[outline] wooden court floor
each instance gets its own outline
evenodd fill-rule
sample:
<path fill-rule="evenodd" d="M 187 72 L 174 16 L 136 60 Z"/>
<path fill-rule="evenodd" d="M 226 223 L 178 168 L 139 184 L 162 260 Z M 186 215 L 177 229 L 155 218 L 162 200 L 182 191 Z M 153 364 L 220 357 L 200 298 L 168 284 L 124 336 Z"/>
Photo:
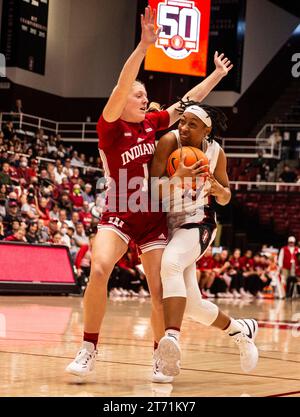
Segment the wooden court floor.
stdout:
<path fill-rule="evenodd" d="M 101 345 L 95 374 L 84 383 L 75 378 L 65 375 L 64 369 L 77 352 L 81 341 L 82 319 L 82 297 L 58 297 L 0 296 L 0 360 L 1 366 L 0 397 L 73 397 L 152 397 L 261 396 L 300 396 L 300 298 L 287 301 L 271 300 L 257 300 L 250 302 L 227 300 L 218 300 L 219 307 L 234 317 L 249 317 L 256 318 L 260 324 L 257 342 L 260 353 L 259 363 L 255 371 L 250 374 L 245 374 L 240 370 L 238 350 L 229 337 L 217 329 L 207 328 L 189 320 L 184 321 L 181 342 L 183 352 L 182 359 L 182 371 L 173 384 L 154 384 L 150 382 L 151 370 L 152 342 L 149 321 L 150 301 L 145 299 L 110 300 L 101 335 Z"/>

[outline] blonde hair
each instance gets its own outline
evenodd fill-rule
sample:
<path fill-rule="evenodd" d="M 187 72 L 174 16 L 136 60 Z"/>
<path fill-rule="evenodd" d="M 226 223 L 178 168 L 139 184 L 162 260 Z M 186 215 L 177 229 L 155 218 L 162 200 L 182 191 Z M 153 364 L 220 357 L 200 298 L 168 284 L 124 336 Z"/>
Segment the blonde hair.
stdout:
<path fill-rule="evenodd" d="M 161 111 L 162 109 L 161 105 L 159 103 L 155 102 L 151 102 L 148 107 L 147 112 L 154 112 Z"/>
<path fill-rule="evenodd" d="M 139 85 L 143 87 L 145 89 L 146 89 L 145 84 L 139 80 L 135 80 L 132 85 L 132 87 L 139 86 Z"/>

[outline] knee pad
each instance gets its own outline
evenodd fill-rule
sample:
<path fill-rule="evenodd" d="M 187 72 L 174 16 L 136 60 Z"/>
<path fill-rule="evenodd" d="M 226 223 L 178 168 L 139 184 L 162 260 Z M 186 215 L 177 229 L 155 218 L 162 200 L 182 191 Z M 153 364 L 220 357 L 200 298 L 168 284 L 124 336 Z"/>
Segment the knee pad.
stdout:
<path fill-rule="evenodd" d="M 172 256 L 172 254 L 169 255 L 166 249 L 162 257 L 161 272 L 161 276 L 163 291 L 163 299 L 173 297 L 182 297 L 186 298 L 187 297 L 185 284 L 183 275 L 184 267 L 177 261 Z"/>
<path fill-rule="evenodd" d="M 219 313 L 219 308 L 213 303 L 209 301 L 203 299 L 199 297 L 191 296 L 191 298 L 188 294 L 187 300 L 186 311 L 185 310 L 186 315 L 195 321 L 207 326 L 211 326 L 217 318 Z"/>

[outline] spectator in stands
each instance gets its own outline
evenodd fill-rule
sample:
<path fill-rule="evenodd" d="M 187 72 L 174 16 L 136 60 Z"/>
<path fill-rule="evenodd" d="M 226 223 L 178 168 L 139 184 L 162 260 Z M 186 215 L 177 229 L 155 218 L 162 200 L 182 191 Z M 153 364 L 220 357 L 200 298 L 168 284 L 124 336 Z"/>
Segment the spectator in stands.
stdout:
<path fill-rule="evenodd" d="M 4 162 L 2 166 L 2 170 L 0 173 L 0 185 L 4 184 L 8 185 L 12 185 L 13 184 L 11 179 L 10 176 L 10 165 L 8 162 Z"/>
<path fill-rule="evenodd" d="M 44 225 L 44 221 L 41 219 L 39 219 L 37 223 L 38 225 L 38 229 L 37 233 L 38 235 L 38 239 L 40 243 L 45 243 L 49 241 L 49 228 Z"/>
<path fill-rule="evenodd" d="M 63 176 L 61 184 L 57 187 L 58 189 L 60 194 L 62 194 L 63 191 L 67 191 L 69 196 L 71 189 L 71 185 L 68 177 L 67 176 Z"/>
<path fill-rule="evenodd" d="M 64 144 L 60 144 L 58 147 L 57 154 L 60 158 L 64 159 L 66 155 L 66 150 L 63 145 Z"/>
<path fill-rule="evenodd" d="M 61 232 L 60 231 L 56 231 L 58 232 L 55 232 L 53 236 L 52 243 L 55 245 L 63 245 L 63 236 Z"/>
<path fill-rule="evenodd" d="M 214 260 L 212 254 L 212 249 L 210 246 L 206 251 L 205 255 L 200 258 L 196 265 L 197 269 L 197 278 L 201 292 L 204 297 L 211 298 L 215 296 L 211 294 L 210 289 L 215 277 L 215 273 L 213 271 L 214 264 Z"/>
<path fill-rule="evenodd" d="M 16 200 L 10 199 L 12 200 L 9 200 L 7 209 L 7 213 L 3 220 L 4 225 L 7 232 L 8 233 L 12 231 L 13 226 L 13 222 L 17 221 L 19 226 L 20 226 L 21 217 L 21 213 L 19 209 L 18 204 Z"/>
<path fill-rule="evenodd" d="M 14 132 L 13 122 L 11 121 L 7 121 L 2 130 L 3 131 L 4 139 L 11 141 L 15 133 Z"/>
<path fill-rule="evenodd" d="M 86 287 L 90 273 L 91 264 L 92 248 L 93 242 L 95 235 L 93 234 L 89 236 L 89 239 L 87 244 L 82 245 L 77 253 L 75 260 L 75 264 L 77 271 L 77 276 L 79 280 L 82 290 Z"/>
<path fill-rule="evenodd" d="M 28 162 L 27 158 L 22 156 L 20 159 L 20 164 L 18 170 L 17 168 L 17 172 L 18 178 L 21 184 L 29 184 L 31 176 L 31 171 L 29 167 L 28 169 Z"/>
<path fill-rule="evenodd" d="M 226 273 L 229 268 L 230 268 L 230 264 L 228 260 L 228 252 L 225 248 L 221 253 L 222 254 L 217 253 L 213 256 L 214 260 L 214 266 L 213 270 L 215 277 L 213 282 L 210 288 L 211 293 L 218 297 L 222 298 L 226 298 L 231 295 L 228 293 L 229 287 L 229 281 L 230 279 Z"/>
<path fill-rule="evenodd" d="M 68 218 L 71 217 L 72 211 L 73 213 L 73 208 L 72 203 L 69 198 L 69 192 L 65 190 L 66 191 L 63 191 L 59 199 L 59 205 L 60 209 L 66 210 Z"/>
<path fill-rule="evenodd" d="M 80 158 L 79 159 L 78 153 L 77 151 L 73 151 L 71 162 L 71 165 L 75 167 L 83 167 L 84 165 L 84 164 Z"/>
<path fill-rule="evenodd" d="M 71 241 L 69 236 L 67 232 L 68 230 L 69 223 L 67 219 L 66 221 L 62 222 L 61 223 L 60 234 L 61 232 L 62 238 L 62 244 L 70 249 L 71 247 Z"/>
<path fill-rule="evenodd" d="M 296 238 L 293 236 L 289 236 L 287 245 L 281 248 L 279 253 L 278 260 L 278 266 L 279 266 L 283 284 L 287 287 L 287 284 L 291 282 L 296 275 L 296 269 L 300 266 L 299 257 L 300 250 L 296 245 Z M 287 295 L 291 295 L 288 292 L 289 288 L 286 289 Z M 291 278 L 288 280 L 289 277 L 293 277 Z"/>
<path fill-rule="evenodd" d="M 49 141 L 47 145 L 47 151 L 49 155 L 50 153 L 50 156 L 54 153 L 58 154 L 57 153 L 58 149 L 57 148 L 55 140 L 55 138 L 51 135 L 49 139 Z"/>
<path fill-rule="evenodd" d="M 30 178 L 37 177 L 38 175 L 38 170 L 39 172 L 38 165 L 38 161 L 35 159 L 31 159 L 30 161 L 29 174 Z"/>
<path fill-rule="evenodd" d="M 4 240 L 4 241 L 17 242 L 26 242 L 25 233 L 25 232 L 24 228 L 21 227 L 11 235 L 6 237 Z"/>
<path fill-rule="evenodd" d="M 83 245 L 89 244 L 88 243 L 88 237 L 86 236 L 83 224 L 81 222 L 77 222 L 75 225 L 75 230 L 74 237 L 73 235 L 76 244 L 79 248 Z"/>
<path fill-rule="evenodd" d="M 12 113 L 21 114 L 19 113 L 24 113 L 23 108 L 22 100 L 20 99 L 16 99 L 14 108 L 12 109 Z"/>
<path fill-rule="evenodd" d="M 79 218 L 80 222 L 84 225 L 85 230 L 87 230 L 90 228 L 92 221 L 92 215 L 90 209 L 90 207 L 88 201 L 84 201 L 83 204 L 82 210 L 79 213 Z"/>
<path fill-rule="evenodd" d="M 30 189 L 28 195 L 24 194 L 21 196 L 20 200 L 22 205 L 21 206 L 21 213 L 25 218 L 27 220 L 37 220 L 39 217 L 38 211 L 36 205 L 36 197 L 33 192 Z"/>
<path fill-rule="evenodd" d="M 73 177 L 74 173 L 73 168 L 71 166 L 71 160 L 72 159 L 68 158 L 65 160 L 65 164 L 63 169 L 63 173 L 69 178 Z"/>
<path fill-rule="evenodd" d="M 51 218 L 48 225 L 49 233 L 48 231 L 49 235 L 48 241 L 53 242 L 54 235 L 58 232 L 60 228 L 60 224 L 58 220 L 55 218 L 52 219 Z"/>
<path fill-rule="evenodd" d="M 241 268 L 241 250 L 237 248 L 238 249 L 235 249 L 232 255 L 229 260 L 231 267 L 228 271 L 228 274 L 231 278 L 230 289 L 235 299 L 236 298 L 240 298 L 242 295 L 244 284 L 244 279 Z"/>
<path fill-rule="evenodd" d="M 62 164 L 55 167 L 54 172 L 55 183 L 59 185 L 63 184 L 62 183 L 63 178 L 67 178 L 66 174 L 63 171 L 63 166 Z"/>
<path fill-rule="evenodd" d="M 32 244 L 39 243 L 38 228 L 38 222 L 36 221 L 30 221 L 28 225 L 28 229 L 26 234 L 26 238 L 27 242 Z"/>
<path fill-rule="evenodd" d="M 49 218 L 56 218 L 56 219 L 61 221 L 61 222 L 67 219 L 66 212 L 65 213 L 65 219 L 60 219 L 60 211 L 61 211 L 59 207 L 58 203 L 55 202 L 49 214 Z"/>
<path fill-rule="evenodd" d="M 35 195 L 35 205 L 39 218 L 44 220 L 45 221 L 49 221 L 50 219 L 50 211 L 48 207 L 49 200 L 44 197 L 40 197 L 39 199 L 39 201 Z"/>
<path fill-rule="evenodd" d="M 92 192 L 92 185 L 90 183 L 86 183 L 88 184 L 85 184 L 84 189 L 86 191 L 82 192 L 82 194 L 83 200 L 88 202 L 90 204 L 95 202 L 95 198 Z"/>
<path fill-rule="evenodd" d="M 297 174 L 294 169 L 291 169 L 291 167 L 287 165 L 285 165 L 283 171 L 279 176 L 279 181 L 287 183 L 292 183 L 296 181 L 297 179 Z"/>
<path fill-rule="evenodd" d="M 74 227 L 74 231 L 75 229 L 76 224 L 80 221 L 79 218 L 79 212 L 73 211 L 71 214 L 71 222 Z"/>
<path fill-rule="evenodd" d="M 72 191 L 69 197 L 73 205 L 73 210 L 78 211 L 82 210 L 84 200 L 83 199 L 81 188 L 79 184 L 74 184 L 73 190 Z"/>
<path fill-rule="evenodd" d="M 68 221 L 67 234 L 70 240 L 70 245 L 69 249 L 72 260 L 75 262 L 76 255 L 79 249 L 77 245 L 76 244 L 74 237 L 75 230 L 75 226 L 71 223 L 73 222 Z"/>
<path fill-rule="evenodd" d="M 67 221 L 68 220 L 67 211 L 63 209 L 59 210 L 59 215 L 58 219 L 61 223 L 61 224 Z M 55 215 L 52 217 L 56 217 Z"/>
<path fill-rule="evenodd" d="M 268 145 L 272 147 L 272 149 L 276 148 L 282 143 L 282 139 L 283 139 L 279 129 L 275 128 L 271 134 L 270 135 L 268 139 Z"/>

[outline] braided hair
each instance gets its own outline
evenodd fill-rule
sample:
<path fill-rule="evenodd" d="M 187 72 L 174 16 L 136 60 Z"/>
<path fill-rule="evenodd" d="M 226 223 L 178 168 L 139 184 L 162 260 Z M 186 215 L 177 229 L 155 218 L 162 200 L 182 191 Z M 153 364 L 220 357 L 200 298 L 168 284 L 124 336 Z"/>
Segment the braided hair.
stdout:
<path fill-rule="evenodd" d="M 199 102 L 191 100 L 188 97 L 186 100 L 180 99 L 180 104 L 177 110 L 181 116 L 187 108 L 193 105 L 196 105 L 202 108 L 208 114 L 212 121 L 212 128 L 210 133 L 207 138 L 207 141 L 211 143 L 215 139 L 219 139 L 220 137 L 219 135 L 227 129 L 227 122 L 228 118 L 220 109 L 208 105 L 204 105 Z"/>

